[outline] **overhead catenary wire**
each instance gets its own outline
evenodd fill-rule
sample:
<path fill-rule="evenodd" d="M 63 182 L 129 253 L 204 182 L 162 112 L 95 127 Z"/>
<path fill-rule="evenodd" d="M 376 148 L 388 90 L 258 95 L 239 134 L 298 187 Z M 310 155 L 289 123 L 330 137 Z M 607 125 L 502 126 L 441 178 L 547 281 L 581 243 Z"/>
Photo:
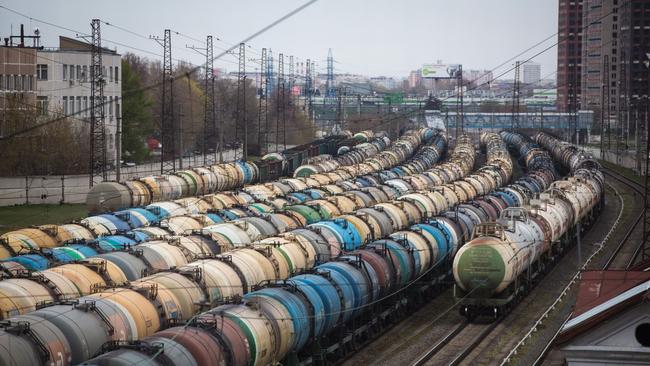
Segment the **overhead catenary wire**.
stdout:
<path fill-rule="evenodd" d="M 196 203 L 205 198 L 204 196 L 197 196 L 199 197 L 194 197 L 195 199 L 194 203 Z M 176 209 L 177 210 L 178 209 L 179 210 L 187 208 L 181 205 L 177 208 L 171 211 L 170 214 L 174 213 Z M 116 198 L 120 196 L 117 194 L 111 197 L 106 197 L 106 199 Z M 227 176 L 234 179 L 234 177 L 233 177 L 228 174 L 227 175 Z M 414 155 L 407 160 L 407 161 L 413 158 Z M 79 194 L 84 194 L 85 196 L 85 193 L 81 193 Z"/>
<path fill-rule="evenodd" d="M 348 308 L 348 310 L 349 310 L 349 309 Z"/>
<path fill-rule="evenodd" d="M 263 27 L 257 31 L 243 39 L 240 43 L 245 43 L 268 31 L 270 29 L 281 23 L 287 19 L 300 12 L 319 0 L 310 0 Z M 0 136 L 0 141 L 8 139 L 53 123 L 64 119 L 66 117 L 59 117 L 24 129 L 19 131 L 16 131 L 4 136 Z M 162 81 L 122 94 L 122 99 L 129 97 L 130 95 L 155 88 L 161 85 Z M 178 78 L 184 75 L 190 75 L 198 72 L 201 66 L 198 66 L 184 72 L 180 75 L 174 75 L 174 78 Z M 41 21 L 1 5 L 0 7 L 7 10 L 36 21 Z M 234 46 L 215 56 L 214 60 L 219 59 L 238 46 Z M 62 27 L 65 29 L 74 32 L 68 28 Z M 48 21 L 46 24 L 50 24 Z M 79 112 L 75 112 L 77 115 Z"/>
<path fill-rule="evenodd" d="M 395 118 L 396 119 L 401 117 L 403 116 L 396 115 Z M 390 120 L 388 121 L 387 120 L 384 124 L 387 122 L 391 122 L 390 121 Z M 450 96 L 449 98 L 451 98 Z"/>
<path fill-rule="evenodd" d="M 343 310 L 340 312 L 333 312 L 327 315 L 336 315 L 344 312 L 357 310 L 365 307 L 373 305 L 378 301 L 382 301 L 387 298 L 393 296 L 398 293 L 405 290 L 406 289 L 416 282 L 433 269 L 434 268 L 431 268 L 428 270 L 420 276 L 411 281 L 404 287 L 400 289 L 396 290 L 396 291 L 370 303 L 361 306 Z M 358 283 L 355 284 L 359 285 Z M 466 295 L 467 296 L 470 294 Z"/>
<path fill-rule="evenodd" d="M 269 29 L 285 19 L 300 11 L 318 0 L 311 0 L 292 12 L 277 20 L 249 37 L 243 41 L 244 43 Z M 62 118 L 57 118 L 50 121 L 19 131 L 13 133 L 6 136 L 0 136 L 0 140 L 7 139 L 57 121 Z M 560 39 L 558 41 L 533 55 L 524 61 L 525 63 L 555 47 L 565 39 Z M 613 10 L 586 25 L 582 27 L 583 31 L 607 17 L 613 14 Z M 24 14 L 1 5 L 0 7 L 20 15 L 36 21 L 41 21 L 38 19 L 32 18 Z M 493 81 L 500 78 L 511 72 L 515 68 L 510 68 L 491 80 Z M 219 58 L 233 50 L 238 46 L 235 44 L 226 51 L 216 56 L 215 59 Z M 473 90 L 490 83 L 492 81 L 488 81 L 468 89 L 468 91 Z M 157 84 L 151 85 L 140 89 L 147 90 L 157 86 Z M 187 72 L 189 73 L 193 73 L 197 71 L 200 66 Z M 452 95 L 442 100 L 444 101 L 455 97 L 458 95 Z M 44 21 L 43 23 L 58 27 L 59 26 Z M 622 6 L 630 4 L 630 1 L 626 1 Z M 61 27 L 62 28 L 71 31 L 73 31 L 66 27 Z M 528 49 L 522 52 L 528 52 Z"/>

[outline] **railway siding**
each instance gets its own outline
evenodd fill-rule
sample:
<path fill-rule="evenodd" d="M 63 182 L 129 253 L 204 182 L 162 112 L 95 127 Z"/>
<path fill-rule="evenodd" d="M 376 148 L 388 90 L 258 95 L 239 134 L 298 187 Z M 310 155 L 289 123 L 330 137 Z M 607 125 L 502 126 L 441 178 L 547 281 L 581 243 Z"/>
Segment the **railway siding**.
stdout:
<path fill-rule="evenodd" d="M 625 175 L 605 167 L 604 170 L 609 178 L 607 195 L 608 207 L 612 205 L 612 200 L 618 201 L 619 213 L 618 224 L 606 225 L 597 224 L 585 238 L 585 242 L 592 236 L 600 235 L 604 244 L 602 249 L 590 256 L 590 261 L 584 265 L 583 269 L 625 269 L 629 264 L 637 246 L 628 243 L 635 243 L 635 237 L 640 231 L 633 226 L 642 211 L 641 204 L 636 193 L 638 183 Z M 563 361 L 561 355 L 549 344 L 555 337 L 564 323 L 568 319 L 575 301 L 575 280 L 566 295 L 538 319 L 527 335 L 519 341 L 517 349 L 513 351 L 503 360 L 502 364 L 517 365 L 529 365 L 538 364 L 551 365 Z M 611 215 L 611 209 L 607 208 L 603 215 Z M 551 354 L 544 358 L 547 351 Z"/>

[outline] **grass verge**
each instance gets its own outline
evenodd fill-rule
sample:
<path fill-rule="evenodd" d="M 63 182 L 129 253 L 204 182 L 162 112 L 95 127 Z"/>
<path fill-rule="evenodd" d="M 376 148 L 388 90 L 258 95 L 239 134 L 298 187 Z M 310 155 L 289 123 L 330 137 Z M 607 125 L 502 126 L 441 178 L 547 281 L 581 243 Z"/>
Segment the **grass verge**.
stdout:
<path fill-rule="evenodd" d="M 51 224 L 61 224 L 86 217 L 88 214 L 85 204 L 43 204 L 41 205 L 25 205 L 0 207 L 0 234 L 10 231 L 34 225 Z"/>

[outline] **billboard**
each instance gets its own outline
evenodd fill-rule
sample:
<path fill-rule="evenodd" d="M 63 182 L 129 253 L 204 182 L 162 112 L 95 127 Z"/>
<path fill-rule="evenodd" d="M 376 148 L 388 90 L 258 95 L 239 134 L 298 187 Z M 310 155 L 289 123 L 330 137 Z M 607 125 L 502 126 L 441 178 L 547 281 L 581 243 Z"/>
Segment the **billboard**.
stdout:
<path fill-rule="evenodd" d="M 421 76 L 424 78 L 434 78 L 438 79 L 443 78 L 453 78 L 458 65 L 438 64 L 424 64 L 421 69 Z"/>

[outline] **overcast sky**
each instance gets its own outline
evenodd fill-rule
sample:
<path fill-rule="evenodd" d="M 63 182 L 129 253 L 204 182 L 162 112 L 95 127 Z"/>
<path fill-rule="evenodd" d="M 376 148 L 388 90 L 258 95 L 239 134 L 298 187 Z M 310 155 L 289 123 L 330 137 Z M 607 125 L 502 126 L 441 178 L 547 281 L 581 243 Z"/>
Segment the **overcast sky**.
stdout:
<path fill-rule="evenodd" d="M 422 64 L 441 60 L 446 63 L 462 63 L 465 69 L 492 69 L 531 46 L 557 32 L 557 0 L 321 0 L 251 41 L 250 58 L 258 58 L 262 47 L 271 47 L 276 56 L 279 51 L 303 61 L 308 58 L 317 61 L 319 71 L 324 72 L 328 47 L 333 49 L 336 72 L 350 72 L 368 75 L 407 76 L 410 70 L 418 69 Z M 222 39 L 215 42 L 215 47 L 225 48 L 237 43 L 305 2 L 305 0 L 195 0 L 173 1 L 151 0 L 112 1 L 66 0 L 1 0 L 0 4 L 34 18 L 85 33 L 90 31 L 90 19 L 97 18 L 145 36 L 162 34 L 164 28 L 169 28 L 202 41 L 208 33 Z M 117 48 L 120 53 L 133 52 L 153 58 L 161 58 L 162 49 L 154 42 L 103 24 L 101 29 L 105 46 Z M 13 24 L 13 35 L 18 34 L 19 24 L 24 22 L 29 31 L 39 26 L 44 46 L 58 46 L 58 34 L 74 37 L 74 33 L 20 16 L 0 8 L 0 36 L 7 37 Z M 174 57 L 201 64 L 205 59 L 184 46 L 200 43 L 175 34 L 172 39 Z M 542 76 L 555 77 L 557 48 L 553 48 L 533 60 L 542 63 Z M 234 56 L 225 56 L 215 64 L 231 71 L 236 69 Z M 518 59 L 525 59 L 558 41 L 556 36 Z M 495 71 L 495 76 L 511 67 L 513 61 Z M 114 44 L 112 40 L 142 50 L 136 50 Z M 249 62 L 249 70 L 255 69 L 255 62 Z"/>

